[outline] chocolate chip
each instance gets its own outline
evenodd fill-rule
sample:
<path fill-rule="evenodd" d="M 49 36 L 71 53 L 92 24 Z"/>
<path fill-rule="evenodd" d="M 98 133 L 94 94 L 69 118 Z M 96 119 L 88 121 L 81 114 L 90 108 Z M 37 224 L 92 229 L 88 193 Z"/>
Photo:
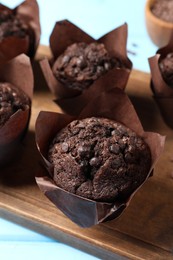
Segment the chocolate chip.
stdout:
<path fill-rule="evenodd" d="M 91 162 L 89 162 L 92 167 L 98 167 L 101 163 L 101 159 L 97 157 L 93 157 L 90 161 Z"/>
<path fill-rule="evenodd" d="M 129 152 L 127 152 L 124 157 L 124 158 L 127 164 L 128 163 L 135 163 L 136 159 L 135 161 L 135 157 L 134 154 L 133 154 Z"/>
<path fill-rule="evenodd" d="M 69 148 L 68 143 L 64 142 L 63 142 L 61 146 L 63 152 L 66 152 L 64 153 L 68 152 Z"/>
<path fill-rule="evenodd" d="M 106 137 L 110 137 L 112 134 L 112 129 L 108 128 L 107 129 L 106 127 L 105 132 Z"/>
<path fill-rule="evenodd" d="M 92 84 L 94 80 L 98 79 L 101 75 L 105 73 L 114 66 L 111 58 L 105 48 L 103 44 L 97 43 L 96 42 L 89 44 L 84 43 L 76 43 L 71 45 L 67 48 L 63 54 L 58 57 L 53 66 L 53 72 L 55 76 L 59 81 L 67 86 L 67 87 L 77 89 L 81 91 L 87 88 Z M 69 61 L 67 57 L 70 57 Z"/>
<path fill-rule="evenodd" d="M 111 133 L 112 137 L 113 135 L 118 136 L 120 135 L 120 132 L 116 129 L 112 130 Z"/>
<path fill-rule="evenodd" d="M 64 64 L 69 62 L 70 58 L 68 55 L 65 55 L 62 60 L 63 65 Z"/>
<path fill-rule="evenodd" d="M 118 154 L 120 152 L 120 148 L 118 144 L 112 144 L 109 148 L 110 152 L 115 153 L 113 154 Z"/>
<path fill-rule="evenodd" d="M 122 151 L 123 150 L 124 150 L 126 146 L 126 143 L 121 139 L 117 141 L 119 142 L 118 143 Z"/>
<path fill-rule="evenodd" d="M 84 157 L 89 157 L 90 155 L 90 148 L 86 146 L 79 146 L 77 151 L 78 151 L 79 156 Z"/>
<path fill-rule="evenodd" d="M 79 128 L 85 128 L 85 124 L 82 122 L 81 121 L 78 125 Z"/>
<path fill-rule="evenodd" d="M 97 69 L 97 73 L 101 74 L 104 70 L 102 66 L 98 66 Z"/>
<path fill-rule="evenodd" d="M 80 128 L 79 127 L 75 127 L 71 130 L 74 135 L 78 134 L 80 130 Z"/>
<path fill-rule="evenodd" d="M 114 158 L 115 159 L 111 162 L 111 166 L 114 170 L 115 169 L 119 168 L 122 164 L 122 159 L 119 157 L 118 157 Z"/>
<path fill-rule="evenodd" d="M 78 150 L 74 149 L 72 151 L 71 149 L 71 154 L 73 157 L 77 157 L 77 151 Z"/>
<path fill-rule="evenodd" d="M 104 63 L 104 67 L 106 71 L 107 69 L 107 72 L 110 68 L 111 67 L 109 63 Z"/>

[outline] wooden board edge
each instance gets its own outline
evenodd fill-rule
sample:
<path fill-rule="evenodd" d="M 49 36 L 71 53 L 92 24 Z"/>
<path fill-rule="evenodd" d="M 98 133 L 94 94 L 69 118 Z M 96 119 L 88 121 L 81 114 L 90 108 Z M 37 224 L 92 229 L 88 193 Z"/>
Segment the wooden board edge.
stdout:
<path fill-rule="evenodd" d="M 82 251 L 88 254 L 92 255 L 101 259 L 105 259 L 113 260 L 117 259 L 120 260 L 124 260 L 129 259 L 124 256 L 119 255 L 104 249 L 100 247 L 97 247 L 91 243 L 90 243 L 86 241 L 85 242 L 81 239 L 75 237 L 60 230 L 44 225 L 41 223 L 28 218 L 1 207 L 0 210 L 0 217 L 26 228 L 55 240 L 55 241 L 60 242 L 77 249 Z"/>
<path fill-rule="evenodd" d="M 154 258 L 160 260 L 166 257 L 165 259 L 172 260 L 172 254 L 162 249 L 134 238 L 128 237 L 131 238 L 127 241 L 127 234 L 120 234 L 117 230 L 117 237 L 110 237 L 118 242 L 116 244 L 122 244 L 122 240 L 129 245 L 130 251 L 122 250 L 125 248 L 121 248 L 115 247 L 110 249 L 105 247 L 103 248 L 101 243 L 97 241 L 93 241 L 93 239 L 87 240 L 84 237 L 84 233 L 82 236 L 82 232 L 76 236 L 65 229 L 57 228 L 53 227 L 50 222 L 46 222 L 41 218 L 38 220 L 37 212 L 42 216 L 42 209 L 37 207 L 37 205 L 31 205 L 35 214 L 35 216 L 30 213 L 25 213 L 21 211 L 20 207 L 14 207 L 12 202 L 7 205 L 0 203 L 0 217 L 7 219 L 20 225 L 47 236 L 61 242 L 78 249 L 102 259 L 111 259 L 109 260 L 117 259 L 123 260 L 127 259 L 140 260 L 144 259 L 143 257 L 143 253 L 141 250 L 141 254 L 136 255 L 137 248 L 140 252 L 141 244 L 142 244 L 146 254 L 148 260 Z M 30 203 L 26 201 L 22 201 L 23 208 L 28 207 Z M 10 196 L 6 193 L 6 199 L 11 202 Z M 58 216 L 65 219 L 66 217 Z"/>

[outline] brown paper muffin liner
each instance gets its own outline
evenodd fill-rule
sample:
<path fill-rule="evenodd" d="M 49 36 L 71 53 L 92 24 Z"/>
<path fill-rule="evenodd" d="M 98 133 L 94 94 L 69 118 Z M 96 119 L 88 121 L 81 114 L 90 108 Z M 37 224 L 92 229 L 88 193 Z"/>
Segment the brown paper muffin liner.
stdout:
<path fill-rule="evenodd" d="M 31 106 L 29 106 L 24 110 L 19 110 L 12 115 L 8 120 L 0 129 L 0 165 L 4 165 L 9 162 L 13 160 L 16 155 L 17 157 L 17 151 L 26 132 L 28 127 L 30 116 L 31 110 Z M 24 54 L 22 54 L 8 62 L 1 68 L 0 73 L 0 82 L 8 82 L 24 91 L 32 101 L 33 87 L 34 82 L 33 79 L 33 75 L 31 66 L 29 58 Z"/>
<path fill-rule="evenodd" d="M 163 118 L 165 122 L 169 127 L 173 128 L 173 118 L 172 114 L 173 108 L 173 88 L 168 85 L 163 78 L 159 67 L 159 61 L 166 57 L 167 54 L 173 52 L 173 32 L 172 34 L 169 43 L 164 47 L 160 48 L 157 52 L 155 56 L 149 58 L 149 62 L 151 73 L 151 84 L 150 82 L 151 89 L 153 93 L 153 96 L 159 108 Z"/>
<path fill-rule="evenodd" d="M 52 167 L 47 159 L 47 154 L 49 145 L 58 131 L 59 131 L 68 124 L 75 119 L 80 119 L 94 116 L 97 117 L 102 117 L 112 119 L 125 125 L 142 137 L 149 146 L 151 151 L 152 159 L 152 164 L 147 176 L 146 179 L 152 174 L 153 168 L 163 150 L 165 139 L 166 138 L 156 133 L 148 132 L 144 131 L 133 106 L 126 94 L 118 87 L 107 92 L 102 92 L 99 97 L 90 101 L 77 118 L 69 115 L 61 114 L 53 112 L 49 112 L 41 111 L 36 122 L 36 143 L 44 162 L 45 168 L 42 168 L 36 177 L 36 181 L 39 187 L 43 192 L 52 202 L 59 209 L 74 222 L 81 227 L 89 227 L 118 217 L 125 209 L 128 206 L 131 199 L 137 190 L 131 194 L 131 196 L 126 199 L 121 201 L 117 199 L 112 203 L 106 203 L 98 202 L 84 198 L 68 192 L 56 186 L 52 178 Z"/>
<path fill-rule="evenodd" d="M 1 4 L 0 5 L 0 11 L 3 10 L 8 10 L 15 14 L 17 14 L 29 27 L 29 36 L 23 37 L 25 38 L 21 38 L 14 36 L 10 36 L 5 38 L 1 41 L 0 42 L 0 64 L 5 62 L 23 53 L 27 54 L 30 58 L 34 56 L 40 40 L 40 36 L 41 32 L 39 17 L 39 8 L 36 0 L 25 0 L 24 2 L 19 5 L 14 9 L 11 9 Z"/>
<path fill-rule="evenodd" d="M 67 20 L 62 20 L 64 21 L 57 22 L 54 28 L 50 37 L 50 47 L 52 51 L 53 55 L 53 59 L 52 63 L 56 60 L 58 56 L 64 52 L 68 46 L 74 43 L 84 42 L 88 44 L 94 42 L 103 43 L 110 56 L 118 58 L 122 61 L 126 68 L 121 69 L 113 68 L 96 80 L 94 82 L 90 87 L 82 92 L 78 90 L 71 89 L 65 86 L 59 81 L 57 80 L 52 71 L 51 66 L 46 58 L 41 61 L 40 64 L 42 71 L 46 81 L 49 88 L 56 98 L 56 102 L 62 109 L 66 113 L 73 115 L 78 115 L 82 109 L 94 94 L 94 96 L 103 91 L 107 91 L 114 86 L 124 89 L 128 80 L 132 66 L 132 62 L 128 59 L 127 54 L 126 46 L 127 42 L 127 23 L 113 30 L 97 40 L 94 39 L 79 28 Z"/>

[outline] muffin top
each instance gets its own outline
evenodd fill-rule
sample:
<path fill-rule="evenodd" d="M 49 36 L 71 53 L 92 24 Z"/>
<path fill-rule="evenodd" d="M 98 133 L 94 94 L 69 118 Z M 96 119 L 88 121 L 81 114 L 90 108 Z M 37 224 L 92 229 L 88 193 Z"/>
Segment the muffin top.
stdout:
<path fill-rule="evenodd" d="M 23 38 L 29 35 L 29 29 L 27 25 L 16 15 L 10 10 L 6 9 L 5 10 L 1 10 L 0 15 L 0 41 L 1 41 L 5 38 L 12 36 Z"/>
<path fill-rule="evenodd" d="M 141 137 L 137 136 L 133 131 L 121 124 L 109 119 L 92 117 L 73 121 L 59 132 L 55 137 L 51 143 L 48 152 L 48 159 L 53 166 L 54 170 L 53 174 L 53 178 L 57 186 L 67 191 L 89 199 L 105 202 L 112 202 L 119 197 L 119 199 L 126 198 L 144 181 L 148 174 L 151 164 L 151 157 L 150 150 L 148 146 Z"/>
<path fill-rule="evenodd" d="M 106 72 L 114 67 L 119 67 L 119 68 L 124 66 L 119 59 L 111 58 L 109 54 L 105 48 L 104 44 L 94 42 L 90 44 L 82 43 L 75 43 L 69 46 L 62 55 L 59 56 L 55 62 L 52 69 L 55 76 L 61 83 L 70 88 L 76 89 L 81 91 L 87 88 L 97 79 Z"/>
<path fill-rule="evenodd" d="M 23 110 L 27 109 L 30 105 L 31 102 L 30 101 L 29 97 L 20 89 L 16 87 L 9 83 L 0 83 L 0 127 L 2 127 L 14 113 L 21 109 L 22 110 Z"/>
<path fill-rule="evenodd" d="M 167 84 L 173 87 L 173 53 L 168 53 L 166 57 L 159 62 L 159 65 L 163 78 Z"/>
<path fill-rule="evenodd" d="M 167 22 L 173 23 L 173 0 L 155 0 L 152 5 L 151 8 L 152 13 L 157 17 Z"/>

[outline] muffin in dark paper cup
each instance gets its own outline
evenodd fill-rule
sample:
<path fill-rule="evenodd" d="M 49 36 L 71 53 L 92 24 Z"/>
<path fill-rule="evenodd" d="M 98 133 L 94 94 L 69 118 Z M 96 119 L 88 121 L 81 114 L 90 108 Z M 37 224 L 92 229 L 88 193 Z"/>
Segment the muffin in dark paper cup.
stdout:
<path fill-rule="evenodd" d="M 78 117 L 73 117 L 69 115 L 50 112 L 41 111 L 36 121 L 36 143 L 44 162 L 44 166 L 36 176 L 36 181 L 39 187 L 52 202 L 58 208 L 75 223 L 82 227 L 89 227 L 115 218 L 119 216 L 129 204 L 131 199 L 135 193 L 148 178 L 152 174 L 153 168 L 159 157 L 164 147 L 165 138 L 156 133 L 148 132 L 144 131 L 132 104 L 123 90 L 116 88 L 106 92 L 102 92 L 98 99 L 92 99 L 82 111 Z M 121 175 L 125 177 L 124 172 L 125 167 L 123 163 L 120 148 L 124 151 L 127 144 L 123 143 L 130 139 L 133 143 L 132 146 L 129 142 L 127 153 L 124 155 L 129 163 L 134 161 L 130 153 L 133 146 L 139 147 L 138 154 L 147 150 L 146 169 L 145 173 L 140 181 L 134 181 L 133 177 L 140 175 L 142 166 L 135 169 L 132 174 L 133 183 L 138 182 L 129 192 L 129 180 L 120 182 L 119 189 L 105 189 L 107 180 L 104 174 L 111 174 L 108 176 L 113 176 L 115 172 L 111 169 L 118 167 L 117 176 L 117 181 L 120 181 Z M 93 176 L 93 169 L 98 167 L 103 162 L 105 163 L 98 169 L 101 169 L 97 179 L 97 185 L 101 180 L 101 192 L 103 196 L 91 200 L 91 179 L 96 180 Z M 71 179 L 71 176 L 81 179 L 84 173 L 86 177 L 86 184 L 77 183 L 79 179 Z M 74 134 L 75 139 L 69 142 L 65 139 L 70 133 Z M 50 154 L 52 154 L 54 159 L 59 160 L 57 165 L 53 167 L 52 158 L 50 161 Z M 94 130 L 94 144 L 87 143 L 91 136 Z M 61 142 L 54 139 L 57 133 L 61 135 Z M 58 187 L 57 181 L 64 182 L 67 187 L 63 188 L 61 184 Z M 58 167 L 60 170 L 59 181 L 55 174 Z M 112 121 L 119 126 L 115 129 L 111 125 Z M 105 194 L 108 190 L 112 193 L 111 198 Z M 104 128 L 100 126 L 108 123 L 111 126 Z M 118 140 L 112 144 L 112 135 Z M 78 150 L 71 150 L 71 143 Z M 80 129 L 85 132 L 85 138 L 81 139 L 83 135 Z M 52 146 L 58 152 L 52 153 Z M 92 121 L 97 123 L 89 128 Z M 78 190 L 77 194 L 74 193 L 74 187 Z M 96 120 L 103 120 L 99 125 Z M 57 157 L 61 149 L 62 155 Z M 79 155 L 84 156 L 82 162 Z M 75 157 L 75 163 L 70 163 Z M 69 129 L 68 134 L 65 129 L 66 127 Z M 116 157 L 107 157 L 108 153 L 110 155 Z M 107 146 L 107 141 L 109 144 L 109 152 Z M 111 183 L 115 183 L 113 177 Z M 59 151 L 58 145 L 62 146 Z M 103 133 L 105 136 L 98 136 Z M 118 191 L 118 195 L 113 195 Z M 83 197 L 82 193 L 85 193 L 85 197 Z"/>
<path fill-rule="evenodd" d="M 26 0 L 15 8 L 11 9 L 1 4 L 0 5 L 0 64 L 13 58 L 20 54 L 24 53 L 31 57 L 34 56 L 39 43 L 41 30 L 40 27 L 39 14 L 39 10 L 38 5 L 36 0 Z"/>
<path fill-rule="evenodd" d="M 149 57 L 149 62 L 151 73 L 151 88 L 153 92 L 153 96 L 159 108 L 165 122 L 169 127 L 173 128 L 173 119 L 172 115 L 173 105 L 173 31 L 169 42 L 165 47 L 161 48 L 157 51 L 156 55 L 150 58 Z"/>
<path fill-rule="evenodd" d="M 79 28 L 67 20 L 62 20 L 64 21 L 57 22 L 50 37 L 50 47 L 53 55 L 53 59 L 50 65 L 47 59 L 43 59 L 40 63 L 42 70 L 48 86 L 56 98 L 56 102 L 62 109 L 65 112 L 72 115 L 78 115 L 82 109 L 92 97 L 106 90 L 106 91 L 110 89 L 114 86 L 123 89 L 125 88 L 132 66 L 132 62 L 128 59 L 126 47 L 127 41 L 127 23 L 113 30 L 97 40 L 94 39 Z"/>
<path fill-rule="evenodd" d="M 8 163 L 11 162 L 18 156 L 17 153 L 28 127 L 29 122 L 30 118 L 31 108 L 31 103 L 33 91 L 33 75 L 31 65 L 29 58 L 24 54 L 22 54 L 4 64 L 0 71 L 0 165 L 3 166 Z"/>

